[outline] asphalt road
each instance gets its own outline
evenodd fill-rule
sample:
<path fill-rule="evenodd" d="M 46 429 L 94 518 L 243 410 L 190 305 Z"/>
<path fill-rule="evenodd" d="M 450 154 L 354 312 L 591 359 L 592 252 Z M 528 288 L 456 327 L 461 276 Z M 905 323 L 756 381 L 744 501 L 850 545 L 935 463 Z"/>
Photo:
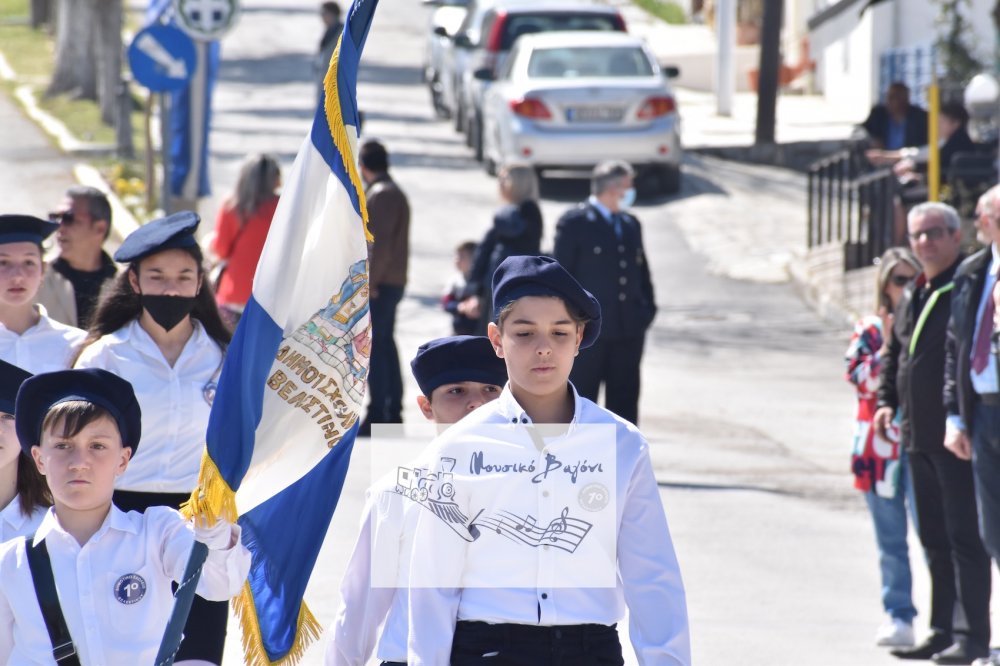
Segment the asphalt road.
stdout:
<path fill-rule="evenodd" d="M 660 310 L 649 339 L 643 369 L 641 427 L 652 442 L 653 458 L 687 586 L 695 664 L 859 666 L 897 663 L 872 644 L 880 613 L 876 556 L 868 517 L 847 473 L 854 397 L 842 374 L 847 332 L 809 312 L 787 282 L 783 266 L 802 243 L 804 192 L 801 177 L 778 170 L 732 164 L 689 156 L 683 192 L 673 198 L 641 203 L 634 210 L 642 221 Z M 449 333 L 449 320 L 437 307 L 456 243 L 482 236 L 498 203 L 495 181 L 484 174 L 448 123 L 434 119 L 420 76 L 427 13 L 415 0 L 382 0 L 364 55 L 358 98 L 366 115 L 365 136 L 383 140 L 391 152 L 393 174 L 409 196 L 412 210 L 410 281 L 400 312 L 397 340 L 405 364 L 422 341 Z M 321 34 L 316 2 L 245 0 L 240 24 L 225 38 L 211 142 L 211 174 L 217 192 L 200 209 L 208 223 L 235 180 L 239 162 L 248 151 L 270 150 L 289 166 L 308 129 L 314 105 L 312 56 Z M 355 536 L 372 446 L 362 441 L 357 447 L 351 475 L 306 598 L 322 623 L 330 623 L 338 603 L 338 582 Z M 547 182 L 542 194 L 548 247 L 560 212 L 588 194 L 586 181 Z M 914 549 L 917 607 L 925 610 L 929 601 L 922 560 Z M 418 420 L 415 384 L 407 377 L 407 419 Z M 233 624 L 226 664 L 241 663 L 238 634 Z M 322 643 L 308 652 L 304 664 L 321 664 Z"/>

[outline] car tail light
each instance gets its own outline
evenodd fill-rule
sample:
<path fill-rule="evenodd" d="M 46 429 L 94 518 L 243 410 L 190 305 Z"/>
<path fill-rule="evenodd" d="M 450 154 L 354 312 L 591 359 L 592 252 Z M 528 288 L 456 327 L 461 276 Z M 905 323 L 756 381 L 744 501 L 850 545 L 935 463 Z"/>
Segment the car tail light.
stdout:
<path fill-rule="evenodd" d="M 647 99 L 636 116 L 640 119 L 653 119 L 670 113 L 676 110 L 675 100 L 671 97 L 665 96 L 658 96 Z"/>
<path fill-rule="evenodd" d="M 526 98 L 510 102 L 510 108 L 515 114 L 525 118 L 538 119 L 551 119 L 552 115 L 544 103 L 539 100 L 532 98 Z"/>
<path fill-rule="evenodd" d="M 615 29 L 621 32 L 627 32 L 627 28 L 624 20 L 622 16 L 619 12 L 616 12 L 614 19 Z"/>

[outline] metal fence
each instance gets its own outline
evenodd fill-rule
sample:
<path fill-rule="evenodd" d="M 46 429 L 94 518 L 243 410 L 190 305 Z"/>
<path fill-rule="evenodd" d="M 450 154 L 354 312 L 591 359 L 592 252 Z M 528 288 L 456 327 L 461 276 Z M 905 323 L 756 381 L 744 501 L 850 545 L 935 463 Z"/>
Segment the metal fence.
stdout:
<path fill-rule="evenodd" d="M 849 270 L 868 266 L 889 247 L 893 244 L 894 226 L 894 200 L 897 184 L 891 169 L 869 170 L 860 147 L 851 147 L 816 162 L 809 168 L 807 186 L 807 241 L 810 248 L 829 243 L 843 243 L 845 252 L 845 267 Z"/>

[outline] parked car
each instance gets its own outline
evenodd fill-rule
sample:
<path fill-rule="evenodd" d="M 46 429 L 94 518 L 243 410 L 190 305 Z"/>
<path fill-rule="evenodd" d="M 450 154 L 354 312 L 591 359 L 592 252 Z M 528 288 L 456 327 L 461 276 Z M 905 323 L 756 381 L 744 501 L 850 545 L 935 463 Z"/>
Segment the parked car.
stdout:
<path fill-rule="evenodd" d="M 444 103 L 445 92 L 443 87 L 451 80 L 442 78 L 442 65 L 447 53 L 451 49 L 453 38 L 464 21 L 470 0 L 423 0 L 423 5 L 434 7 L 429 19 L 429 26 L 427 42 L 425 49 L 425 60 L 423 76 L 430 92 L 432 104 L 438 117 L 450 118 L 450 108 Z"/>
<path fill-rule="evenodd" d="M 473 147 L 477 160 L 482 158 L 481 138 L 481 99 L 488 82 L 475 79 L 472 74 L 476 69 L 489 68 L 495 72 L 500 71 L 512 46 L 521 35 L 554 31 L 625 31 L 625 23 L 619 12 L 612 7 L 587 0 L 471 0 L 465 20 L 453 39 L 452 57 L 444 62 L 453 80 L 450 94 L 445 96 L 457 129 L 466 134 L 467 144 Z"/>
<path fill-rule="evenodd" d="M 652 182 L 660 192 L 675 192 L 679 189 L 682 154 L 679 113 L 667 78 L 678 75 L 677 67 L 662 69 L 642 39 L 622 33 L 556 32 L 523 36 L 517 41 L 503 70 L 495 77 L 489 67 L 476 70 L 476 78 L 493 82 L 486 92 L 483 107 L 484 166 L 493 174 L 499 165 L 512 161 L 530 162 L 541 174 L 547 169 L 587 170 L 606 158 L 628 160 L 637 170 L 642 182 Z"/>

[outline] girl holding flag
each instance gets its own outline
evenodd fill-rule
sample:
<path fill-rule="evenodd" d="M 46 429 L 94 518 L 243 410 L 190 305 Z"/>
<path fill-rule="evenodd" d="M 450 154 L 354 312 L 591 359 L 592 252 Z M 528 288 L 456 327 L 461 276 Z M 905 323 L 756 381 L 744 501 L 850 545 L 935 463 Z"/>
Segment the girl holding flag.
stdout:
<path fill-rule="evenodd" d="M 149 222 L 128 236 L 114 256 L 116 261 L 130 264 L 99 304 L 76 368 L 103 368 L 131 382 L 142 410 L 143 449 L 115 483 L 114 504 L 123 511 L 142 511 L 155 506 L 181 507 L 196 487 L 209 416 L 225 352 L 231 336 L 220 317 L 213 294 L 205 279 L 202 253 L 194 235 L 200 220 L 195 213 L 183 212 Z M 195 598 L 176 662 L 221 665 L 228 615 L 227 604 Z"/>
<path fill-rule="evenodd" d="M 4 542 L 19 536 L 31 534 L 35 531 L 52 502 L 51 495 L 43 477 L 39 474 L 31 457 L 23 452 L 19 444 L 15 430 L 15 398 L 20 385 L 32 375 L 24 370 L 0 360 L 0 507 L 0 541 Z"/>

